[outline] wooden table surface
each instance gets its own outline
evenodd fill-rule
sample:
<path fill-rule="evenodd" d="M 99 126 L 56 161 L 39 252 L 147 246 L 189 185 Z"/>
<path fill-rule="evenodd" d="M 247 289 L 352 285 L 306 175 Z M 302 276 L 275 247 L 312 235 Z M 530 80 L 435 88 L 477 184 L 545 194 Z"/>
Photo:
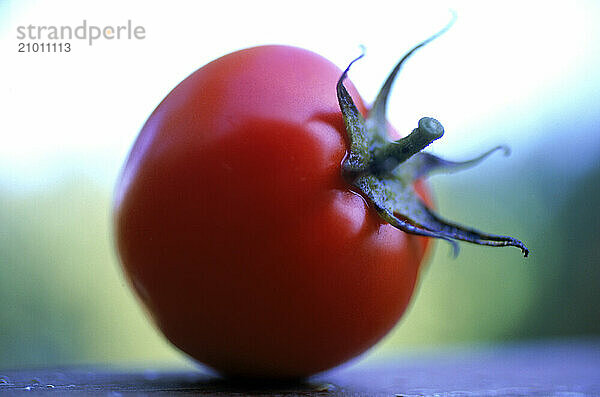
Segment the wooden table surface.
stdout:
<path fill-rule="evenodd" d="M 131 395 L 208 395 L 233 396 L 247 395 L 312 396 L 547 396 L 573 397 L 586 396 L 600 396 L 600 339 L 545 341 L 493 346 L 476 349 L 456 349 L 418 354 L 414 353 L 379 360 L 369 359 L 324 373 L 299 384 L 242 384 L 219 379 L 202 372 L 188 369 L 134 368 L 55 368 L 19 370 L 0 370 L 0 395 L 62 395 L 69 394 L 114 396 Z"/>

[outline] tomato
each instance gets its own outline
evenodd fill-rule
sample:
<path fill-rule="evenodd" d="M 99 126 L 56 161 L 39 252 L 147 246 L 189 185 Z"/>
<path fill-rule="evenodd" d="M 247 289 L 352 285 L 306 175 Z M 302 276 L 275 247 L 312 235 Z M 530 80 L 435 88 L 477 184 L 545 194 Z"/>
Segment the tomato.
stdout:
<path fill-rule="evenodd" d="M 343 363 L 370 348 L 394 326 L 408 306 L 427 245 L 427 238 L 408 234 L 383 221 L 364 197 L 342 176 L 341 167 L 349 145 L 334 86 L 342 73 L 333 63 L 307 50 L 285 46 L 263 46 L 238 51 L 211 62 L 185 79 L 163 100 L 144 125 L 126 163 L 116 191 L 115 208 L 116 239 L 125 274 L 157 326 L 172 343 L 194 359 L 226 375 L 283 378 L 304 377 Z M 345 84 L 362 114 L 367 108 L 351 83 Z"/>
<path fill-rule="evenodd" d="M 516 246 L 527 256 L 525 244 L 511 237 L 490 234 L 445 221 L 434 213 L 422 179 L 435 170 L 451 171 L 477 164 L 496 149 L 459 164 L 420 151 L 444 134 L 440 122 L 425 116 L 411 133 L 402 139 L 385 121 L 386 103 L 392 82 L 408 56 L 444 32 L 449 26 L 413 48 L 397 64 L 368 111 L 353 85 L 345 80 L 349 67 L 343 72 L 321 56 L 299 48 L 283 46 L 256 47 L 229 54 L 197 70 L 170 92 L 148 119 L 135 142 L 118 183 L 114 207 L 116 240 L 125 274 L 157 326 L 172 343 L 194 359 L 228 376 L 282 378 L 303 378 L 345 362 L 370 348 L 396 324 L 410 301 L 430 237 L 445 239 L 456 246 L 455 239 L 488 246 Z"/>

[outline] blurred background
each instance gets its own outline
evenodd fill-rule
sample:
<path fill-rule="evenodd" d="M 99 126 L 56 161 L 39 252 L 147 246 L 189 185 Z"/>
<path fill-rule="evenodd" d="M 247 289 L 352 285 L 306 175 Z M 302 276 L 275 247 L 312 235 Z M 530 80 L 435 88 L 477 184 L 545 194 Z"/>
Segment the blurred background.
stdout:
<path fill-rule="evenodd" d="M 275 43 L 296 45 L 318 52 L 342 68 L 366 46 L 367 56 L 356 65 L 349 76 L 366 100 L 371 102 L 387 74 L 409 48 L 443 27 L 450 18 L 449 6 L 459 15 L 451 31 L 416 54 L 399 75 L 389 107 L 389 118 L 399 131 L 411 131 L 421 116 L 434 116 L 444 124 L 447 133 L 429 149 L 450 159 L 466 159 L 500 143 L 510 145 L 513 154 L 508 159 L 498 154 L 476 169 L 431 179 L 439 211 L 446 217 L 481 229 L 524 239 L 532 253 L 524 260 L 517 249 L 490 249 L 462 244 L 459 259 L 451 259 L 448 244 L 436 244 L 410 309 L 395 330 L 370 353 L 374 355 L 435 347 L 563 337 L 586 337 L 600 334 L 600 250 L 596 233 L 600 230 L 600 3 L 596 1 L 418 2 L 271 2 L 31 1 L 0 1 L 0 114 L 0 368 L 87 363 L 186 362 L 152 327 L 122 277 L 111 237 L 111 200 L 116 177 L 141 126 L 160 100 L 188 74 L 215 58 L 243 47 Z M 17 27 L 30 25 L 80 25 L 83 21 L 100 26 L 131 23 L 145 27 L 146 39 L 73 43 L 71 53 L 17 53 Z"/>

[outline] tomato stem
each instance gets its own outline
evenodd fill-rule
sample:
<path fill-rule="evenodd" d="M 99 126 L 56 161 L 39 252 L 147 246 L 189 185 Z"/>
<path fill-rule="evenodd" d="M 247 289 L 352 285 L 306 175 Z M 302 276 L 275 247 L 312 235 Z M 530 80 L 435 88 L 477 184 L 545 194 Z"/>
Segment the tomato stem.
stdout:
<path fill-rule="evenodd" d="M 435 119 L 429 117 L 425 117 L 419 120 L 418 125 L 409 135 L 395 142 L 390 143 L 374 150 L 371 168 L 375 174 L 379 174 L 388 173 L 392 171 L 400 164 L 404 162 L 417 153 L 421 151 L 435 140 L 441 138 L 444 133 L 443 126 Z"/>
<path fill-rule="evenodd" d="M 503 146 L 497 147 L 473 159 L 462 162 L 448 161 L 421 151 L 430 144 L 444 135 L 444 129 L 438 121 L 428 116 L 420 119 L 417 127 L 407 136 L 396 141 L 388 141 L 387 134 L 386 107 L 392 84 L 403 63 L 417 50 L 441 35 L 450 28 L 456 18 L 454 14 L 452 21 L 440 31 L 411 49 L 399 62 L 385 81 L 366 119 L 361 115 L 343 84 L 351 65 L 364 56 L 364 52 L 350 63 L 341 76 L 336 87 L 338 100 L 345 124 L 350 144 L 348 153 L 342 165 L 342 172 L 347 181 L 363 193 L 384 220 L 400 230 L 413 234 L 443 239 L 451 243 L 457 256 L 458 250 L 457 240 L 488 246 L 513 246 L 522 250 L 524 257 L 528 256 L 529 251 L 523 242 L 512 237 L 489 234 L 444 220 L 425 205 L 414 190 L 414 182 L 436 171 L 450 172 L 471 167 L 479 163 L 498 149 L 503 149 L 507 155 L 508 149 Z"/>

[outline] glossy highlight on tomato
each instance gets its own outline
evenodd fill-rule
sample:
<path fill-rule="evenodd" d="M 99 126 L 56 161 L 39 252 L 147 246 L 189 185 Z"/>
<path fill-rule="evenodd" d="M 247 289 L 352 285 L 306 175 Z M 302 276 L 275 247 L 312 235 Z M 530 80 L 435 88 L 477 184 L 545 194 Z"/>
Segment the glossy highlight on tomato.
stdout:
<path fill-rule="evenodd" d="M 307 50 L 285 46 L 261 46 L 232 53 L 203 66 L 178 85 L 157 107 L 142 129 L 132 149 L 117 186 L 114 208 L 116 242 L 125 274 L 157 326 L 174 345 L 194 359 L 228 376 L 283 378 L 304 377 L 334 367 L 362 353 L 376 343 L 397 323 L 410 301 L 429 239 L 408 234 L 383 221 L 365 198 L 342 176 L 341 164 L 348 152 L 348 139 L 335 88 L 342 71 L 326 59 Z M 367 109 L 352 84 L 346 80 L 345 85 L 363 116 Z"/>

